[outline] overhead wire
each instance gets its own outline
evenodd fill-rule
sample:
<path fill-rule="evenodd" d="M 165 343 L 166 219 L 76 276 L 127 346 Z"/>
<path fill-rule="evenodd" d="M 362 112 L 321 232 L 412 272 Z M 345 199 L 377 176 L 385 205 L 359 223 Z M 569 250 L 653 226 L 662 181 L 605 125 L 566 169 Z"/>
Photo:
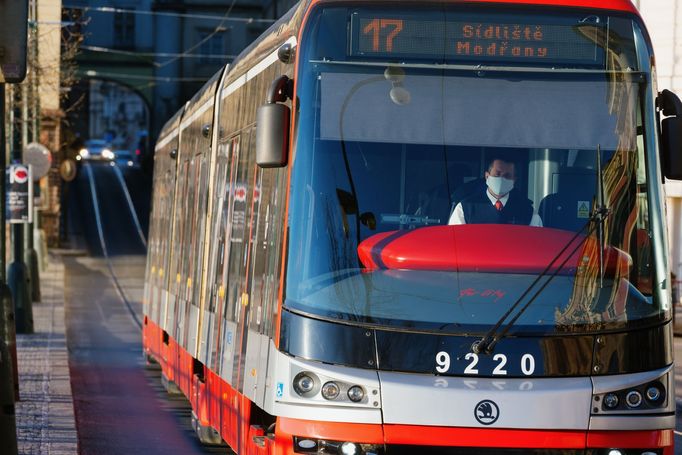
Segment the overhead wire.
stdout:
<path fill-rule="evenodd" d="M 63 8 L 70 9 L 78 9 L 85 12 L 89 11 L 113 13 L 125 13 L 143 15 L 150 15 L 176 17 L 191 18 L 222 21 L 225 20 L 225 16 L 187 13 L 176 13 L 161 11 L 152 11 L 127 9 L 108 7 L 98 7 L 75 5 L 62 5 Z M 251 23 L 255 22 L 266 23 L 273 23 L 275 19 L 258 18 L 250 17 L 231 17 L 226 20 L 233 21 Z"/>
<path fill-rule="evenodd" d="M 162 67 L 174 62 L 181 58 L 190 53 L 197 48 L 210 39 L 218 33 L 224 31 L 224 25 L 232 11 L 236 3 L 236 0 L 232 0 L 232 1 L 228 9 L 224 15 L 220 23 L 216 26 L 214 30 L 194 45 L 190 47 L 184 51 L 178 56 L 171 58 L 163 63 L 159 63 L 159 67 Z"/>
<path fill-rule="evenodd" d="M 192 52 L 217 34 L 224 32 L 227 28 L 223 25 L 229 20 L 238 20 L 249 23 L 256 22 L 266 22 L 270 23 L 274 21 L 273 19 L 237 18 L 229 17 L 237 1 L 233 0 L 228 9 L 222 17 L 218 16 L 210 16 L 213 18 L 219 18 L 220 22 L 212 31 L 196 43 L 180 53 L 174 54 L 174 56 L 163 62 L 153 62 L 153 65 L 158 68 L 166 66 L 182 58 L 194 55 Z M 164 12 L 124 9 L 119 8 L 105 7 L 71 6 L 63 5 L 64 8 L 80 9 L 84 12 L 91 11 L 138 14 L 159 14 Z M 192 15 L 181 13 L 169 13 L 164 15 L 170 15 L 182 17 L 196 17 L 202 15 Z"/>
<path fill-rule="evenodd" d="M 123 77 L 132 80 L 138 80 L 160 82 L 203 82 L 207 79 L 204 77 L 175 77 L 153 76 L 149 76 L 137 74 L 132 74 L 112 72 L 102 72 L 94 70 L 88 70 L 84 72 L 87 77 L 119 78 Z"/>
<path fill-rule="evenodd" d="M 80 49 L 96 52 L 116 54 L 141 57 L 171 57 L 194 58 L 200 58 L 231 59 L 236 57 L 235 55 L 223 54 L 194 54 L 178 53 L 156 52 L 143 52 L 129 51 L 109 48 L 98 46 L 80 45 Z"/>

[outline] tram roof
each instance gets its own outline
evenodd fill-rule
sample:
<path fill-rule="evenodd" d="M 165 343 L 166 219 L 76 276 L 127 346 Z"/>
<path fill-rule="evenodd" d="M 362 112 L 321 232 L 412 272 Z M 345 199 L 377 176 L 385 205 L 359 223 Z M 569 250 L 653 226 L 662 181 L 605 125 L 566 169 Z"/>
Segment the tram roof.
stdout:
<path fill-rule="evenodd" d="M 630 0 L 601 0 L 597 1 L 593 0 L 433 0 L 434 3 L 473 4 L 527 5 L 542 6 L 572 7 L 581 8 L 598 9 L 627 12 L 639 14 L 637 9 Z M 415 3 L 415 0 L 370 0 L 366 3 Z M 311 0 L 310 6 L 321 3 L 330 3 L 342 0 Z"/>

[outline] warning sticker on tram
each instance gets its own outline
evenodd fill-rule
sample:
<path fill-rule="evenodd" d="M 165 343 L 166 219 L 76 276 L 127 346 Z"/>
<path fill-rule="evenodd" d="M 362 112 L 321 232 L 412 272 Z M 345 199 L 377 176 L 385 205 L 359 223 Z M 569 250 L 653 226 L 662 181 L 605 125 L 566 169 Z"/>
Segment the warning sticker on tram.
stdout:
<path fill-rule="evenodd" d="M 517 61 L 521 63 L 542 62 L 568 62 L 590 65 L 601 64 L 604 53 L 593 38 L 599 23 L 579 23 L 576 18 L 564 17 L 544 17 L 497 15 L 451 15 L 457 20 L 444 20 L 442 15 L 426 13 L 409 13 L 385 15 L 368 11 L 354 13 L 351 18 L 351 41 L 350 52 L 352 56 L 359 56 L 387 58 L 391 57 L 442 58 L 449 60 L 490 60 L 508 62 Z"/>
<path fill-rule="evenodd" d="M 577 217 L 580 218 L 586 219 L 590 217 L 590 201 L 578 201 L 577 204 Z"/>
<path fill-rule="evenodd" d="M 238 184 L 235 188 L 234 195 L 235 201 L 242 202 L 246 201 L 246 196 L 247 192 L 246 190 L 246 186 L 241 184 Z"/>

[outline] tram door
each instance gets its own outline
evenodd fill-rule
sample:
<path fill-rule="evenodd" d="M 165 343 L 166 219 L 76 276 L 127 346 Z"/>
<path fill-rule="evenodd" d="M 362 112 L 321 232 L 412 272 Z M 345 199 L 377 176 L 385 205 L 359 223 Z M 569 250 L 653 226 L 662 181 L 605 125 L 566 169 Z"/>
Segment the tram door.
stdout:
<path fill-rule="evenodd" d="M 248 343 L 245 361 L 247 374 L 244 383 L 244 391 L 258 406 L 263 406 L 265 398 L 268 357 L 270 341 L 274 336 L 274 321 L 276 317 L 281 267 L 281 243 L 283 228 L 283 217 L 286 174 L 285 168 L 264 169 L 257 167 L 254 200 L 253 222 L 250 248 L 251 254 L 249 275 L 250 279 L 249 289 L 250 295 L 250 316 L 248 320 Z"/>
<path fill-rule="evenodd" d="M 228 156 L 230 142 L 218 144 L 216 164 L 215 188 L 216 194 L 212 210 L 212 226 L 210 232 L 209 262 L 207 280 L 207 294 L 208 304 L 203 319 L 204 323 L 200 340 L 199 359 L 214 371 L 219 371 L 216 357 L 218 344 L 216 338 L 217 334 L 216 315 L 221 314 L 219 310 L 222 306 L 225 294 L 224 279 L 226 239 L 227 235 L 227 209 L 229 201 L 229 173 L 230 169 Z"/>
<path fill-rule="evenodd" d="M 255 139 L 252 133 L 254 129 L 250 128 L 241 134 L 239 158 L 233 185 L 234 196 L 233 201 L 231 242 L 228 267 L 228 293 L 226 319 L 235 323 L 234 346 L 234 355 L 232 360 L 231 383 L 236 390 L 243 391 L 244 365 L 243 359 L 248 335 L 244 328 L 244 322 L 248 317 L 250 308 L 249 301 L 248 284 L 249 278 L 248 274 L 250 257 L 249 251 L 252 223 L 252 215 L 254 200 L 255 152 L 250 148 Z"/>
<path fill-rule="evenodd" d="M 239 205 L 236 188 L 236 176 L 239 162 L 240 136 L 238 135 L 229 140 L 229 180 L 226 184 L 226 198 L 224 207 L 225 221 L 225 244 L 223 251 L 221 278 L 221 283 L 219 287 L 219 304 L 216 317 L 220 319 L 219 324 L 218 342 L 216 347 L 217 369 L 220 377 L 233 386 L 232 379 L 232 371 L 234 355 L 236 324 L 231 316 L 234 312 L 234 298 L 231 285 L 228 279 L 230 271 L 231 257 L 234 249 L 238 251 L 242 248 L 239 243 L 234 241 L 233 235 L 235 231 L 234 214 L 235 207 Z"/>

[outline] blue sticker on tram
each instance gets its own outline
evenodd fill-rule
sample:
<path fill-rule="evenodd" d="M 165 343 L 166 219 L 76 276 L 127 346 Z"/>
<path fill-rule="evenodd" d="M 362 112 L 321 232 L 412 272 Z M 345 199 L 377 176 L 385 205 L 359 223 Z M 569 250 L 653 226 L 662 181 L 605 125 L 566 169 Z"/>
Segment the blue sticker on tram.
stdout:
<path fill-rule="evenodd" d="M 227 344 L 232 344 L 233 334 L 233 332 L 232 331 L 228 331 L 227 336 Z"/>
<path fill-rule="evenodd" d="M 278 382 L 276 388 L 276 397 L 278 398 L 282 398 L 283 396 L 283 392 L 284 386 L 282 382 Z"/>

